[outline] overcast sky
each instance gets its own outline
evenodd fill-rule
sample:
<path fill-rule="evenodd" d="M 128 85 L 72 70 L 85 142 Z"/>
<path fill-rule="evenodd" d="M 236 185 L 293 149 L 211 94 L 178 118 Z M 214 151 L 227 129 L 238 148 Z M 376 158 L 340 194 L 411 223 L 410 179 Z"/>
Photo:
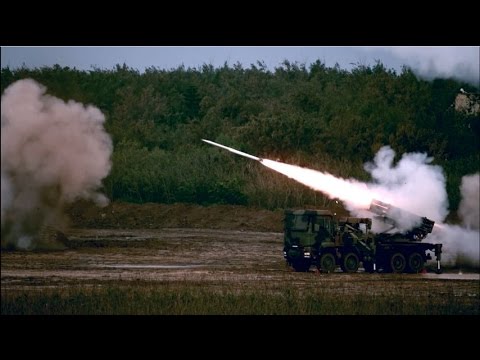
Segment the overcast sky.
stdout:
<path fill-rule="evenodd" d="M 298 46 L 290 47 L 240 46 L 226 47 L 219 46 L 203 47 L 164 47 L 1 47 L 1 67 L 17 68 L 24 65 L 30 68 L 55 65 L 74 67 L 81 70 L 90 70 L 94 68 L 111 69 L 117 64 L 125 64 L 142 72 L 147 67 L 153 66 L 164 69 L 172 69 L 181 65 L 198 68 L 205 64 L 211 64 L 215 67 L 221 66 L 226 62 L 230 65 L 240 62 L 245 68 L 262 60 L 271 71 L 286 59 L 293 62 L 309 64 L 319 59 L 329 67 L 337 63 L 343 68 L 349 70 L 354 64 L 373 65 L 378 59 L 388 68 L 392 68 L 400 73 L 402 65 L 410 66 L 421 76 L 428 78 L 453 76 L 479 87 L 479 47 L 302 47 Z"/>

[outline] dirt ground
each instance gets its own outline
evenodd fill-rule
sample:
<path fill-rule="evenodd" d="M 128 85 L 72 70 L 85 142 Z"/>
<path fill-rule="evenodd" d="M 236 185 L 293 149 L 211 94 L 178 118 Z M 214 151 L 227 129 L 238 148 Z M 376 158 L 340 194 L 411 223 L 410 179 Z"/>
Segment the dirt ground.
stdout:
<path fill-rule="evenodd" d="M 114 204 L 102 209 L 90 207 L 70 209 L 73 225 L 66 231 L 69 247 L 63 250 L 1 251 L 1 294 L 10 291 L 40 291 L 44 289 L 83 286 L 101 287 L 113 283 L 147 282 L 157 284 L 180 283 L 218 291 L 223 289 L 254 290 L 258 288 L 275 290 L 281 286 L 290 287 L 300 294 L 318 286 L 328 292 L 348 295 L 357 294 L 382 295 L 393 290 L 407 297 L 419 296 L 437 298 L 448 296 L 458 298 L 470 307 L 480 309 L 480 273 L 462 273 L 459 269 L 451 270 L 439 275 L 430 270 L 424 274 L 367 274 L 361 268 L 357 274 L 345 274 L 339 270 L 332 274 L 319 273 L 313 266 L 308 273 L 298 273 L 286 266 L 283 255 L 282 213 L 272 211 L 254 211 L 241 207 L 219 206 L 208 208 L 190 205 L 136 205 Z"/>
<path fill-rule="evenodd" d="M 103 208 L 98 207 L 89 202 L 79 201 L 67 208 L 66 212 L 70 221 L 70 226 L 80 228 L 90 228 L 139 229 L 186 228 L 221 229 L 253 231 L 268 231 L 279 232 L 283 230 L 282 226 L 283 210 L 272 211 L 232 205 L 221 205 L 203 206 L 191 204 L 159 204 L 155 203 L 137 204 L 114 202 Z"/>
<path fill-rule="evenodd" d="M 434 296 L 454 295 L 479 303 L 479 274 L 444 273 L 440 275 L 430 272 L 423 274 L 369 274 L 361 271 L 356 274 L 344 274 L 339 271 L 332 274 L 321 274 L 313 266 L 308 273 L 296 273 L 286 266 L 282 254 L 282 233 L 255 231 L 171 228 L 167 229 L 145 229 L 127 230 L 105 229 L 73 229 L 69 234 L 71 248 L 63 251 L 3 252 L 1 256 L 1 292 L 11 289 L 37 291 L 46 288 L 84 285 L 101 286 L 112 281 L 146 281 L 159 283 L 176 282 L 202 284 L 206 287 L 226 286 L 230 288 L 253 289 L 260 284 L 264 288 L 276 288 L 279 284 L 291 286 L 298 291 L 305 291 L 310 287 L 319 286 L 336 293 L 352 294 L 369 292 L 380 295 L 394 289 L 416 296 L 428 294 Z"/>

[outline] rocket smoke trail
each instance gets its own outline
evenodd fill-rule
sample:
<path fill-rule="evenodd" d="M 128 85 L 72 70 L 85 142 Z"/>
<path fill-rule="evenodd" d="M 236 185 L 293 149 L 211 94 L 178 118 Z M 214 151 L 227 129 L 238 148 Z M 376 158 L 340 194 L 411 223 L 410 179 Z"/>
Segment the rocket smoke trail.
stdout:
<path fill-rule="evenodd" d="M 349 211 L 355 215 L 365 217 L 372 216 L 367 210 L 372 200 L 377 199 L 408 211 L 434 220 L 438 226 L 434 227 L 434 231 L 431 236 L 437 241 L 450 244 L 444 251 L 444 261 L 453 263 L 463 262 L 478 268 L 479 264 L 479 257 L 480 237 L 478 229 L 464 228 L 467 224 L 479 223 L 478 201 L 465 201 L 461 203 L 460 213 L 464 220 L 464 226 L 453 226 L 442 223 L 448 214 L 448 200 L 445 177 L 441 167 L 430 164 L 433 159 L 422 153 L 410 153 L 404 154 L 398 163 L 394 164 L 395 153 L 389 146 L 385 146 L 380 149 L 371 163 L 365 164 L 365 170 L 371 174 L 373 182 L 367 184 L 353 179 L 344 179 L 328 173 L 258 157 L 206 140 L 202 140 L 211 144 L 248 158 L 259 161 L 263 165 L 330 197 L 342 200 Z M 464 199 L 478 199 L 479 174 L 464 178 L 461 191 Z M 396 218 L 399 230 L 404 231 L 409 230 L 416 225 L 411 218 Z M 374 222 L 373 230 L 379 230 Z M 462 241 L 455 241 L 456 237 Z"/>
<path fill-rule="evenodd" d="M 448 199 L 444 186 L 444 179 L 442 171 L 439 167 L 428 165 L 431 160 L 422 154 L 406 154 L 395 168 L 393 162 L 395 154 L 389 147 L 385 147 L 380 150 L 375 158 L 374 163 L 365 166 L 379 184 L 366 184 L 353 179 L 345 179 L 334 176 L 328 173 L 267 159 L 263 159 L 208 140 L 202 140 L 211 144 L 248 158 L 259 161 L 263 165 L 303 184 L 317 191 L 321 191 L 330 197 L 342 200 L 350 211 L 368 209 L 372 199 L 379 199 L 417 214 L 422 214 L 436 221 L 442 221 L 447 214 L 445 203 Z M 442 206 L 427 207 L 428 200 L 433 194 Z M 410 203 L 405 199 L 412 196 L 418 200 L 414 203 Z M 422 179 L 426 179 L 425 184 L 422 185 Z M 410 177 L 411 181 L 407 181 L 407 175 Z M 405 224 L 406 227 L 414 225 L 412 224 Z"/>

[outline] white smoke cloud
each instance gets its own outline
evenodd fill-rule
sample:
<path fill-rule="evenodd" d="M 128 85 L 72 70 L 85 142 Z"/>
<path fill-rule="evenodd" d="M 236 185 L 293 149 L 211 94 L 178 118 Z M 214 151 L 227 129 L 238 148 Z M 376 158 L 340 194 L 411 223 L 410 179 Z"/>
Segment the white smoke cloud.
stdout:
<path fill-rule="evenodd" d="M 430 219 L 436 221 L 433 231 L 424 241 L 443 244 L 442 263 L 450 265 L 479 268 L 480 249 L 479 216 L 480 211 L 479 198 L 480 179 L 478 174 L 463 177 L 460 189 L 462 198 L 458 211 L 462 221 L 462 225 L 451 225 L 442 223 L 448 214 L 448 200 L 443 172 L 440 167 L 429 164 L 433 159 L 419 153 L 404 154 L 396 166 L 393 166 L 394 152 L 388 147 L 383 147 L 377 154 L 373 163 L 366 164 L 365 169 L 369 171 L 377 184 L 369 187 L 376 192 L 381 200 Z M 395 219 L 400 230 L 406 230 L 414 226 L 414 219 L 399 214 Z M 377 222 L 373 230 L 380 230 L 382 225 Z"/>
<path fill-rule="evenodd" d="M 478 230 L 474 230 L 458 225 L 452 225 L 442 224 L 433 228 L 432 234 L 426 239 L 430 242 L 440 243 L 443 244 L 442 251 L 442 261 L 445 265 L 466 266 L 478 269 L 480 266 L 480 234 Z"/>
<path fill-rule="evenodd" d="M 480 47 L 390 47 L 386 49 L 396 56 L 408 66 L 419 76 L 430 80 L 436 78 L 453 78 L 467 82 L 477 87 L 480 87 Z"/>
<path fill-rule="evenodd" d="M 376 199 L 389 203 L 402 209 L 438 222 L 443 221 L 448 214 L 448 197 L 445 187 L 445 178 L 441 167 L 429 164 L 434 160 L 423 153 L 410 153 L 404 154 L 398 163 L 394 164 L 395 152 L 388 146 L 384 146 L 377 153 L 373 162 L 365 164 L 365 170 L 371 174 L 374 183 L 369 185 L 370 191 L 374 192 Z M 399 213 L 396 219 L 399 230 L 407 230 L 413 227 L 418 219 Z M 350 210 L 355 211 L 352 207 Z"/>
<path fill-rule="evenodd" d="M 464 176 L 460 187 L 462 198 L 459 207 L 458 213 L 461 218 L 464 225 L 465 226 L 470 229 L 479 229 L 480 225 L 480 173 L 475 173 L 477 174 Z"/>
<path fill-rule="evenodd" d="M 112 141 L 103 126 L 105 118 L 99 109 L 90 105 L 86 106 L 71 100 L 67 102 L 46 94 L 46 88 L 31 79 L 17 81 L 6 89 L 1 99 L 1 205 L 2 247 L 8 244 L 23 247 L 34 247 L 35 236 L 42 226 L 60 221 L 62 206 L 79 198 L 90 199 L 106 205 L 107 198 L 98 192 L 102 179 L 108 175 L 111 165 Z"/>
<path fill-rule="evenodd" d="M 480 268 L 480 234 L 479 230 L 480 220 L 480 174 L 463 176 L 460 188 L 462 199 L 460 203 L 458 213 L 462 221 L 462 226 L 442 224 L 439 229 L 435 229 L 432 234 L 433 239 L 444 244 L 445 252 L 444 259 L 446 263 L 461 266 L 465 266 Z"/>

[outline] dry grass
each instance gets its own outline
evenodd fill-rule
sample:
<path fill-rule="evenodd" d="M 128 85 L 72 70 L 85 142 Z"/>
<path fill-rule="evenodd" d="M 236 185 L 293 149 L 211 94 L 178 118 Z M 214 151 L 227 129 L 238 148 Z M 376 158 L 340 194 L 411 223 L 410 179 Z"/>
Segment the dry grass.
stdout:
<path fill-rule="evenodd" d="M 276 315 L 412 315 L 425 315 L 479 314 L 478 299 L 450 292 L 440 297 L 427 294 L 412 296 L 411 292 L 393 287 L 381 294 L 367 292 L 361 293 L 332 292 L 328 289 L 319 288 L 302 291 L 284 284 L 273 288 L 260 284 L 254 288 L 240 289 L 236 287 L 220 284 L 205 287 L 200 283 L 183 282 L 162 284 L 148 283 L 121 283 L 93 286 L 79 286 L 66 288 L 46 289 L 39 291 L 12 291 L 2 292 L 1 314 L 35 314 L 40 315 L 63 314 L 72 314 L 175 315 Z"/>

